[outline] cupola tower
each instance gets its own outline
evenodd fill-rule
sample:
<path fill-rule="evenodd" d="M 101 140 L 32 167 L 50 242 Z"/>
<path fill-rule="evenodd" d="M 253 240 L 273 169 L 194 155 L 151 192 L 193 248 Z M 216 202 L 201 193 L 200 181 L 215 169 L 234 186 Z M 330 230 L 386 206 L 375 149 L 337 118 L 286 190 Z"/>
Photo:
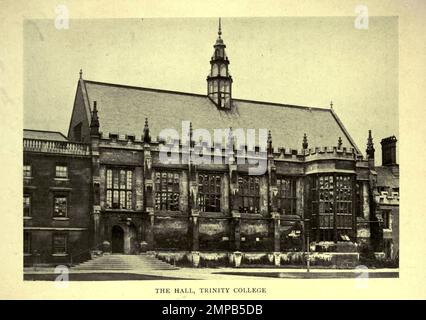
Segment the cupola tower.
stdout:
<path fill-rule="evenodd" d="M 214 46 L 214 52 L 210 62 L 211 67 L 210 72 L 207 78 L 208 97 L 221 109 L 230 109 L 232 105 L 232 78 L 229 72 L 229 60 L 225 52 L 226 45 L 225 45 L 221 36 L 222 35 L 221 26 L 221 19 L 219 19 L 218 37 Z"/>

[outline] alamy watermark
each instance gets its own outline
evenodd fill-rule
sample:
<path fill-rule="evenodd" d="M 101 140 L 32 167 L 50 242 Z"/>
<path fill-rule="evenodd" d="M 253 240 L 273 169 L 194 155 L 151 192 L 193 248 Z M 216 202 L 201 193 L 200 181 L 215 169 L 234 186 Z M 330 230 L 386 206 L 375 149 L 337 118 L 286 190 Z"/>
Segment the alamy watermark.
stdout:
<path fill-rule="evenodd" d="M 68 288 L 69 284 L 69 269 L 67 266 L 63 265 L 59 265 L 55 267 L 54 273 L 58 275 L 57 276 L 55 279 L 54 284 L 56 288 L 63 289 Z"/>
<path fill-rule="evenodd" d="M 159 159 L 162 164 L 187 164 L 191 163 L 199 165 L 202 164 L 226 164 L 235 163 L 239 165 L 245 164 L 249 165 L 248 171 L 249 175 L 261 175 L 265 173 L 267 169 L 267 149 L 268 129 L 246 129 L 238 128 L 214 129 L 212 138 L 211 131 L 201 128 L 191 130 L 190 121 L 182 121 L 181 135 L 176 129 L 170 128 L 163 129 L 158 136 L 161 142 L 159 152 Z"/>

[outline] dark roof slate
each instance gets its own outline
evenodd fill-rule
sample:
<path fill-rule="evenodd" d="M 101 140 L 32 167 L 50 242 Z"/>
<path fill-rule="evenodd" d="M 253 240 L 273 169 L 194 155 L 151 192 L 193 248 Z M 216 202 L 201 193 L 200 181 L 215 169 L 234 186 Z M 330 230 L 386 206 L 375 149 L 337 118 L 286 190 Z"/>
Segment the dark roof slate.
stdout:
<path fill-rule="evenodd" d="M 68 141 L 68 139 L 61 133 L 56 131 L 36 130 L 28 129 L 24 129 L 24 132 L 23 137 L 26 139 L 50 140 L 53 141 Z"/>
<path fill-rule="evenodd" d="M 112 133 L 123 135 L 127 134 L 139 137 L 143 134 L 144 120 L 148 118 L 151 137 L 156 138 L 161 130 L 167 128 L 173 128 L 181 133 L 181 121 L 186 120 L 191 121 L 194 129 L 203 128 L 210 130 L 231 128 L 256 129 L 264 128 L 271 130 L 274 148 L 281 147 L 295 149 L 301 149 L 304 132 L 308 137 L 309 147 L 328 147 L 337 145 L 338 138 L 342 136 L 342 146 L 359 150 L 335 114 L 333 110 L 313 107 L 306 107 L 238 99 L 233 99 L 233 109 L 228 111 L 218 109 L 206 95 L 195 94 L 162 90 L 111 84 L 84 80 L 84 86 L 90 108 L 93 106 L 93 101 L 97 101 L 100 130 L 105 135 Z M 91 109 L 86 113 L 90 114 Z"/>

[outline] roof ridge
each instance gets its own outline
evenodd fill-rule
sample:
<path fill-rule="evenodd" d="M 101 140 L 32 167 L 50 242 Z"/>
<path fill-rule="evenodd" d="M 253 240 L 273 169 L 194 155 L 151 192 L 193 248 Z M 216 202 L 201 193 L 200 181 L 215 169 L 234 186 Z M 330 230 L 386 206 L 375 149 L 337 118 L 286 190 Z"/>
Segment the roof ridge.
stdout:
<path fill-rule="evenodd" d="M 41 132 L 52 133 L 58 133 L 65 137 L 65 135 L 61 132 L 60 131 L 46 130 L 42 129 L 44 130 L 34 129 L 27 129 L 25 128 L 22 130 L 27 131 Z"/>
<path fill-rule="evenodd" d="M 164 89 L 155 88 L 151 88 L 121 84 L 103 82 L 83 79 L 84 82 L 91 83 L 99 85 L 111 86 L 131 89 L 157 92 L 186 95 L 200 97 L 204 98 L 208 98 L 208 95 L 187 92 L 170 90 Z M 267 105 L 285 107 L 299 108 L 311 110 L 327 111 L 330 112 L 330 108 L 323 108 L 315 106 L 305 106 L 289 104 L 274 102 L 263 101 L 248 99 L 232 98 L 233 101 L 237 101 L 249 103 L 253 103 Z"/>
<path fill-rule="evenodd" d="M 138 86 L 134 86 L 121 84 L 111 83 L 102 82 L 84 79 L 84 82 L 86 82 L 100 85 L 111 86 L 126 88 L 131 89 L 142 90 L 160 92 L 176 94 L 190 95 L 193 96 L 206 97 L 207 99 L 207 95 L 185 92 L 177 91 L 162 89 L 154 88 L 150 88 Z"/>
<path fill-rule="evenodd" d="M 261 101 L 257 100 L 245 99 L 234 98 L 231 100 L 234 100 L 244 102 L 260 104 L 275 106 L 286 107 L 299 108 L 311 110 L 311 109 L 330 112 L 330 109 L 328 108 L 323 108 L 315 106 L 305 106 L 289 104 L 274 102 Z"/>

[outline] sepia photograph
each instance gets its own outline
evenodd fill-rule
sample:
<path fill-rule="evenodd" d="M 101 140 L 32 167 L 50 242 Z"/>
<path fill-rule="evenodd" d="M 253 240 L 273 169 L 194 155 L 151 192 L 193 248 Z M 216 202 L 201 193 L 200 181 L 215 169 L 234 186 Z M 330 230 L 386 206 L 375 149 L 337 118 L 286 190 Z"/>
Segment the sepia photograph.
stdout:
<path fill-rule="evenodd" d="M 399 40 L 397 16 L 369 16 L 367 5 L 354 7 L 355 16 L 291 17 L 136 18 L 132 19 L 73 19 L 66 5 L 56 5 L 54 19 L 24 19 L 23 24 L 23 275 L 24 281 L 69 281 L 286 279 L 399 278 L 399 165 L 398 78 Z"/>

